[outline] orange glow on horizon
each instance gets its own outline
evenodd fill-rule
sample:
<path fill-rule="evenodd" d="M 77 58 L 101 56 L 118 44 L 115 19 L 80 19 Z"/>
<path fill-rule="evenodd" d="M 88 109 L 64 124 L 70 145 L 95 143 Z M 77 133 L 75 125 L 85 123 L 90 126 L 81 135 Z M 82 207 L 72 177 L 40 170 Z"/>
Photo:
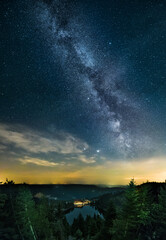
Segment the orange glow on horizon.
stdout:
<path fill-rule="evenodd" d="M 77 170 L 72 170 L 72 168 L 64 170 L 62 169 L 56 170 L 56 168 L 40 167 L 32 168 L 32 165 L 23 166 L 20 164 L 12 169 L 7 169 L 1 172 L 0 181 L 4 182 L 6 178 L 14 180 L 17 183 L 21 183 L 25 182 L 31 184 L 65 184 L 72 183 L 79 184 L 77 183 L 86 184 L 94 184 L 117 185 L 127 185 L 131 178 L 135 178 L 137 185 L 147 181 L 154 181 L 161 182 L 165 181 L 166 177 L 166 162 L 164 156 L 159 159 L 154 158 L 137 161 L 136 160 L 131 162 L 127 161 L 108 161 L 103 165 L 94 166 L 89 166 L 83 167 Z"/>

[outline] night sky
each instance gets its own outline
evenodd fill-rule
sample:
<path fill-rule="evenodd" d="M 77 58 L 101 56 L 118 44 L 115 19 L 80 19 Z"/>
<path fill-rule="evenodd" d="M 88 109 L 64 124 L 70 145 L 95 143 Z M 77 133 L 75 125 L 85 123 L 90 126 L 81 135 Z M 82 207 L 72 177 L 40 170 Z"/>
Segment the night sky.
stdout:
<path fill-rule="evenodd" d="M 162 0 L 50 0 L 18 0 L 14 1 L 0 0 L 0 7 L 0 147 L 0 180 L 4 181 L 6 177 L 17 182 L 42 183 L 89 183 L 113 185 L 118 184 L 126 184 L 133 176 L 138 183 L 148 180 L 164 181 L 166 177 L 166 2 Z"/>

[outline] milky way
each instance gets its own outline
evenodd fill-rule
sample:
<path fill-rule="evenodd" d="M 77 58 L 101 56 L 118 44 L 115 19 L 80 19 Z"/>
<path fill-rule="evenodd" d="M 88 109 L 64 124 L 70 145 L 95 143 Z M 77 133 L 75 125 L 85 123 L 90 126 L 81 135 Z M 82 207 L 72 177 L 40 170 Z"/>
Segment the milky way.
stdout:
<path fill-rule="evenodd" d="M 51 48 L 53 56 L 58 58 L 62 65 L 65 76 L 68 80 L 68 84 L 74 84 L 75 91 L 77 91 L 77 98 L 85 105 L 86 113 L 97 128 L 96 128 L 99 138 L 98 145 L 102 150 L 113 153 L 112 155 L 124 157 L 135 157 L 140 151 L 145 152 L 150 151 L 153 146 L 150 136 L 148 136 L 144 122 L 145 120 L 143 111 L 140 110 L 140 106 L 125 87 L 123 83 L 123 76 L 125 73 L 125 64 L 112 63 L 112 59 L 104 59 L 103 57 L 105 53 L 99 50 L 97 52 L 93 45 L 98 45 L 97 40 L 89 37 L 85 25 L 78 16 L 79 12 L 73 10 L 75 7 L 74 3 L 67 1 L 45 1 L 37 3 L 35 13 L 40 29 L 46 40 L 46 44 Z"/>

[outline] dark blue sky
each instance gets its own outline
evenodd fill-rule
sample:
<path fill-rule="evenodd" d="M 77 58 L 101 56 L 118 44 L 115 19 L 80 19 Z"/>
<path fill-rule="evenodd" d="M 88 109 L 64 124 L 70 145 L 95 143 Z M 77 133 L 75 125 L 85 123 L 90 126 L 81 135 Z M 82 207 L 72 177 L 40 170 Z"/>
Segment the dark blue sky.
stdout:
<path fill-rule="evenodd" d="M 57 167 L 56 171 L 61 171 L 62 166 L 68 173 L 73 169 L 83 169 L 88 166 L 95 167 L 105 166 L 109 162 L 125 161 L 129 162 L 152 158 L 164 158 L 166 153 L 166 48 L 166 4 L 162 1 L 151 0 L 147 1 L 129 0 L 81 1 L 57 0 L 15 1 L 1 0 L 0 5 L 0 26 L 1 30 L 0 45 L 0 59 L 1 63 L 0 76 L 0 162 L 4 171 L 8 172 L 9 163 L 21 169 L 20 164 L 30 169 L 35 165 L 39 167 Z M 77 180 L 83 182 L 82 178 Z"/>

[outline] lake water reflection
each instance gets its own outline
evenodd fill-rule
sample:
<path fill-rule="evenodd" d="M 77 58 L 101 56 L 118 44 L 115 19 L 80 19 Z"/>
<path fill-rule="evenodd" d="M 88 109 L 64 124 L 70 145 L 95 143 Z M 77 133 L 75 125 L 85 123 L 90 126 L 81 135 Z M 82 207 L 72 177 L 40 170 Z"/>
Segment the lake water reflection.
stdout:
<path fill-rule="evenodd" d="M 74 210 L 66 214 L 66 218 L 69 224 L 71 225 L 73 222 L 74 218 L 77 218 L 79 215 L 81 213 L 84 219 L 85 219 L 87 215 L 90 215 L 92 218 L 96 213 L 96 215 L 100 215 L 103 219 L 103 215 L 99 213 L 100 212 L 96 209 L 95 208 L 94 206 L 87 205 L 81 208 L 74 208 Z"/>

